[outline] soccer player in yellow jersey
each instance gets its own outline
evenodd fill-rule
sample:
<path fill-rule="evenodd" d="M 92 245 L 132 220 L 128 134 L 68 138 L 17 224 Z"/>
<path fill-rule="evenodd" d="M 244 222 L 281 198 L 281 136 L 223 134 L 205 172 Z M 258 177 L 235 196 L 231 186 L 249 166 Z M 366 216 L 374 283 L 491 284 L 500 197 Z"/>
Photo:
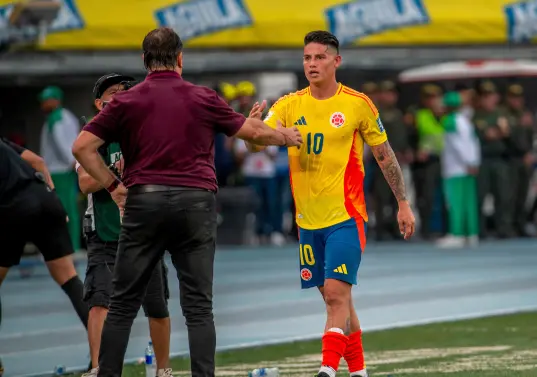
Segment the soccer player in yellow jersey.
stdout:
<path fill-rule="evenodd" d="M 280 98 L 271 108 L 264 121 L 271 127 L 298 127 L 305 142 L 300 148 L 293 147 L 288 149 L 292 192 L 296 205 L 300 247 L 299 254 L 302 288 L 318 287 L 324 299 L 327 310 L 327 320 L 322 341 L 322 365 L 317 377 L 334 377 L 342 357 L 346 360 L 351 376 L 367 377 L 364 360 L 360 325 L 353 306 L 351 289 L 357 282 L 357 273 L 366 241 L 367 214 L 363 190 L 364 168 L 362 158 L 364 141 L 370 146 L 377 161 L 399 204 L 398 220 L 401 234 L 408 240 L 414 232 L 415 220 L 406 196 L 403 175 L 390 144 L 376 108 L 368 97 L 341 84 L 336 81 L 336 69 L 340 66 L 339 43 L 335 36 L 325 31 L 314 31 L 305 36 L 303 62 L 305 74 L 311 86 L 307 88 Z M 264 107 L 264 103 L 253 108 L 251 116 L 258 116 Z M 260 151 L 260 146 L 248 144 L 250 151 Z"/>

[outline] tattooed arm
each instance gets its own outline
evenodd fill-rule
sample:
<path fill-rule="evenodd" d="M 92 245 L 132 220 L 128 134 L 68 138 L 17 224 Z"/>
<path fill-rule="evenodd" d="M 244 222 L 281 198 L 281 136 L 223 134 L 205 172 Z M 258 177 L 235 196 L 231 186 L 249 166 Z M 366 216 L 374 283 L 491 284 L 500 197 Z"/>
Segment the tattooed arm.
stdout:
<path fill-rule="evenodd" d="M 398 202 L 400 203 L 407 200 L 406 191 L 402 172 L 393 150 L 388 141 L 387 141 L 379 145 L 373 146 L 372 145 L 371 150 L 378 164 L 382 171 L 385 178 Z"/>

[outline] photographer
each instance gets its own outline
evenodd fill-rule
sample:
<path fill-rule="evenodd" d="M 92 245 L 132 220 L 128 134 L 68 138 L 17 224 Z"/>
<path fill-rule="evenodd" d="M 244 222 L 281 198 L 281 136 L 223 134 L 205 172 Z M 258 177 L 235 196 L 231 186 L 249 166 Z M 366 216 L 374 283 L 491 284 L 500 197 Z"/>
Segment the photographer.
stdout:
<path fill-rule="evenodd" d="M 82 323 L 87 327 L 88 313 L 87 305 L 83 301 L 83 285 L 76 272 L 72 258 L 73 250 L 68 230 L 66 213 L 59 199 L 54 191 L 54 187 L 49 173 L 43 159 L 39 156 L 5 139 L 0 139 L 0 280 L 1 285 L 11 267 L 19 264 L 26 243 L 30 241 L 34 243 L 43 255 L 47 267 L 52 277 L 67 295 L 71 301 Z"/>
<path fill-rule="evenodd" d="M 98 359 L 103 325 L 108 312 L 109 303 L 112 292 L 112 277 L 117 251 L 121 225 L 118 207 L 108 192 L 77 163 L 76 167 L 81 191 L 88 195 L 88 206 L 84 219 L 84 232 L 87 240 L 88 258 L 88 265 L 86 274 L 84 299 L 90 308 L 89 317 L 89 337 L 92 368 L 84 377 L 96 376 L 98 372 Z M 143 303 L 144 312 L 149 319 L 150 334 L 154 347 L 159 377 L 169 375 L 171 371 L 168 367 L 169 360 L 170 322 L 167 301 L 169 297 L 167 282 L 167 270 L 162 258 L 153 271 Z M 116 93 L 129 89 L 133 85 L 134 78 L 113 73 L 101 77 L 94 86 L 94 104 L 97 110 L 101 111 Z M 123 161 L 118 143 L 110 143 L 99 147 L 99 154 L 107 166 L 120 178 L 123 170 Z"/>

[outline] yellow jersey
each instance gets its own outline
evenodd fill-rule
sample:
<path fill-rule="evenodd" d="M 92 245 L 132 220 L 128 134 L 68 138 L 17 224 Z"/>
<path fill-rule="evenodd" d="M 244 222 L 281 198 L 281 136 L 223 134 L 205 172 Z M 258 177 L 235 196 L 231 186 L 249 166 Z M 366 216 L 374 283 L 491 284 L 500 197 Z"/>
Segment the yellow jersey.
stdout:
<path fill-rule="evenodd" d="M 264 120 L 267 125 L 276 128 L 278 119 L 286 127 L 298 126 L 304 142 L 301 148 L 293 147 L 288 148 L 291 188 L 296 207 L 297 226 L 310 230 L 328 227 L 358 216 L 362 217 L 364 221 L 368 220 L 363 188 L 364 173 L 363 154 L 364 141 L 371 146 L 379 145 L 387 141 L 387 136 L 375 106 L 366 95 L 340 84 L 337 93 L 329 99 L 317 100 L 311 94 L 309 87 L 282 97 L 272 106 Z"/>

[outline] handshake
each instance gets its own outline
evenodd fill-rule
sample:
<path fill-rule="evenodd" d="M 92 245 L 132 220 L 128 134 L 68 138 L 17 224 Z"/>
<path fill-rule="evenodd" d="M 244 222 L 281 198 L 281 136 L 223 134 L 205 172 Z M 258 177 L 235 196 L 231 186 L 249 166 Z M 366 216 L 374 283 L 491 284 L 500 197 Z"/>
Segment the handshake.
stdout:
<path fill-rule="evenodd" d="M 296 126 L 289 128 L 283 127 L 279 119 L 276 122 L 277 126 L 275 130 L 284 136 L 285 143 L 280 146 L 295 147 L 300 148 L 303 142 L 300 132 Z M 261 119 L 262 114 L 266 107 L 266 101 L 261 102 L 263 103 L 256 102 L 253 107 L 249 114 L 249 118 Z"/>

